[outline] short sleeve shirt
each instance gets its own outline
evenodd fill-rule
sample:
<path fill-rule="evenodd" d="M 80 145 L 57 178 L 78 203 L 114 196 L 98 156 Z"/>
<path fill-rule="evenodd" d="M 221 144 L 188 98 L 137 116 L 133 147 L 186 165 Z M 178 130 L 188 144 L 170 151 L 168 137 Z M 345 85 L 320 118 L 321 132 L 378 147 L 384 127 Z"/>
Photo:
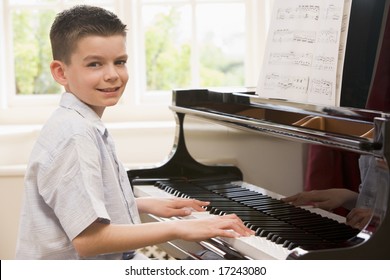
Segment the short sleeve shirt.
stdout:
<path fill-rule="evenodd" d="M 23 203 L 16 254 L 17 259 L 80 259 L 74 248 L 71 241 L 94 221 L 99 221 L 103 223 L 126 224 L 133 224 L 140 223 L 139 215 L 126 171 L 118 160 L 112 139 L 99 117 L 91 108 L 69 93 L 64 93 L 61 99 L 59 107 L 43 127 L 32 152 L 25 176 L 25 186 Z M 94 259 L 121 259 L 122 253 L 95 256 Z"/>

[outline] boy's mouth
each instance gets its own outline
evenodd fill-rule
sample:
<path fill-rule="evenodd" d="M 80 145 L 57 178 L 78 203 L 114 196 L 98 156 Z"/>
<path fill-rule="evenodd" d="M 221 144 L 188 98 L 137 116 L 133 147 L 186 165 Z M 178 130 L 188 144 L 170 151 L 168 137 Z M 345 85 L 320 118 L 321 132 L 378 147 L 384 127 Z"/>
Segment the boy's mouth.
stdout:
<path fill-rule="evenodd" d="M 102 92 L 114 92 L 119 90 L 121 88 L 119 87 L 112 87 L 114 88 L 111 88 L 97 89 Z"/>

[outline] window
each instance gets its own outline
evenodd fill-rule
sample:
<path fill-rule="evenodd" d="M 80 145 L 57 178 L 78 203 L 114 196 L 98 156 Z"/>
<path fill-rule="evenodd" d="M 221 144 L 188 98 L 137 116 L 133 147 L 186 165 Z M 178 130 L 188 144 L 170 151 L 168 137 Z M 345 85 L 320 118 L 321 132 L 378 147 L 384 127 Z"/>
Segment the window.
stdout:
<path fill-rule="evenodd" d="M 52 59 L 49 40 L 49 28 L 56 14 L 60 11 L 76 4 L 89 4 L 98 5 L 113 11 L 129 26 L 128 42 L 129 60 L 128 65 L 130 78 L 127 89 L 120 105 L 125 108 L 120 113 L 125 120 L 130 111 L 142 114 L 145 107 L 152 106 L 158 111 L 159 106 L 166 108 L 170 101 L 171 90 L 175 88 L 186 88 L 240 86 L 252 86 L 256 85 L 266 27 L 266 17 L 271 0 L 262 1 L 250 0 L 136 0 L 132 1 L 116 0 L 81 1 L 77 0 L 3 0 L 0 12 L 3 16 L 0 25 L 0 63 L 1 75 L 0 107 L 3 110 L 32 105 L 56 106 L 62 89 L 52 80 L 48 65 Z"/>
<path fill-rule="evenodd" d="M 142 15 L 144 33 L 147 90 L 168 90 L 175 87 L 202 86 L 228 86 L 244 84 L 245 38 L 245 3 L 241 1 L 231 1 L 227 3 L 199 3 L 192 1 L 184 1 L 177 4 L 158 3 L 154 4 L 143 4 Z M 217 16 L 221 10 L 225 12 Z"/>
<path fill-rule="evenodd" d="M 49 27 L 55 16 L 55 11 L 51 9 L 25 9 L 16 7 L 11 10 L 10 18 L 13 29 L 12 36 L 13 61 L 15 85 L 15 95 L 38 94 L 51 94 L 60 92 L 60 86 L 54 82 L 51 78 L 50 72 L 47 66 L 51 60 L 50 44 L 48 39 Z"/>
<path fill-rule="evenodd" d="M 252 1 L 242 0 L 218 1 L 192 0 L 158 1 L 140 1 L 141 27 L 140 40 L 145 56 L 141 64 L 144 68 L 143 95 L 142 100 L 151 95 L 155 98 L 160 93 L 168 91 L 173 88 L 206 87 L 252 86 L 256 84 L 259 66 L 256 62 L 260 62 L 266 26 L 266 16 L 271 1 Z M 261 43 L 257 41 L 257 37 L 261 37 Z"/>

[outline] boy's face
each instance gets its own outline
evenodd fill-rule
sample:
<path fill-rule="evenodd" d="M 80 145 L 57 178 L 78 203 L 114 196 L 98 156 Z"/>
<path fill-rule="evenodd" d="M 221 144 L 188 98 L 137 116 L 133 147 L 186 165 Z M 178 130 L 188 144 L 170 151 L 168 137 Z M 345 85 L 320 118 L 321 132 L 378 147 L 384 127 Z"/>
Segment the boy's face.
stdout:
<path fill-rule="evenodd" d="M 125 37 L 120 35 L 110 36 L 111 37 L 92 36 L 88 36 L 82 39 L 78 42 L 77 47 L 71 56 L 71 61 L 69 65 L 63 65 L 65 80 L 64 86 L 67 91 L 72 93 L 82 101 L 87 104 L 101 117 L 105 107 L 114 105 L 118 102 L 124 91 L 128 78 L 128 74 L 126 65 L 127 57 Z"/>

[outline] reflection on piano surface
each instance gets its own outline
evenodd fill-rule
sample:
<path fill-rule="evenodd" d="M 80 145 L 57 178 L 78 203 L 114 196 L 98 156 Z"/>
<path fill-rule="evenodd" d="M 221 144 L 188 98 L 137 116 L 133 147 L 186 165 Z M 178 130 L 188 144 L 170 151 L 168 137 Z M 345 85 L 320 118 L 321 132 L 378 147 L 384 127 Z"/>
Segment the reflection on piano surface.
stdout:
<path fill-rule="evenodd" d="M 321 107 L 298 104 L 286 104 L 257 98 L 252 92 L 223 92 L 204 90 L 174 90 L 172 110 L 176 112 L 177 120 L 177 133 L 173 150 L 167 161 L 160 166 L 155 168 L 127 171 L 136 196 L 173 196 L 188 197 L 211 201 L 206 214 L 193 214 L 190 218 L 200 218 L 205 215 L 222 215 L 226 213 L 235 213 L 251 228 L 256 231 L 256 236 L 233 239 L 216 238 L 198 243 L 187 242 L 176 240 L 162 245 L 166 251 L 178 258 L 204 259 L 206 251 L 211 251 L 214 256 L 225 259 L 389 259 L 390 253 L 387 238 L 390 234 L 390 218 L 386 211 L 380 215 L 380 223 L 372 227 L 369 223 L 364 230 L 357 230 L 346 225 L 341 217 L 319 209 L 305 209 L 287 204 L 278 199 L 282 196 L 244 182 L 241 170 L 234 166 L 207 166 L 196 161 L 189 153 L 185 144 L 183 123 L 186 115 L 194 116 L 223 125 L 240 129 L 295 141 L 324 145 L 352 151 L 382 159 L 388 164 L 389 151 L 386 143 L 390 129 L 390 116 L 379 112 L 354 109 Z M 379 187 L 385 191 L 377 192 L 389 204 L 389 185 Z M 147 215 L 144 221 L 161 221 L 165 219 Z"/>

